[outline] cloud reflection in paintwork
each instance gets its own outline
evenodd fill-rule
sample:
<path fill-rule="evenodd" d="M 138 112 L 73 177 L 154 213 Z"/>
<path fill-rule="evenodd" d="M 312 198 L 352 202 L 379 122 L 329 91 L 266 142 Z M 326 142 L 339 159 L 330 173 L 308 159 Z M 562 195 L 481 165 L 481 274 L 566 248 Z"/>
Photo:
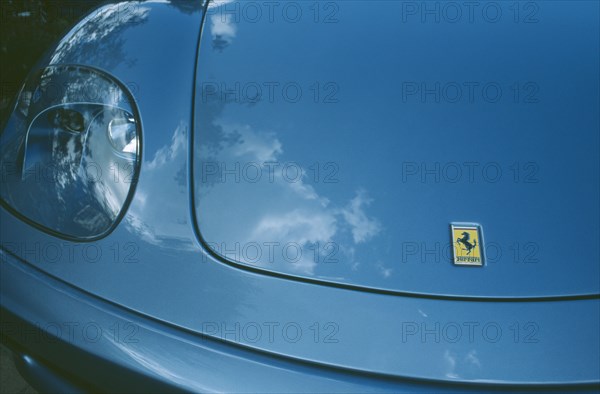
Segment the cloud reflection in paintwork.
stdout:
<path fill-rule="evenodd" d="M 340 203 L 320 194 L 313 185 L 307 183 L 306 175 L 293 181 L 286 179 L 281 171 L 273 171 L 254 182 L 220 173 L 213 177 L 201 177 L 199 189 L 200 201 L 198 205 L 200 229 L 208 243 L 216 246 L 223 256 L 239 262 L 304 274 L 314 274 L 319 258 L 314 254 L 326 255 L 323 245 L 334 244 L 347 258 L 357 245 L 367 242 L 381 231 L 381 222 L 367 214 L 366 209 L 372 202 L 366 190 L 359 189 L 349 201 Z M 197 155 L 200 159 L 200 174 L 203 167 L 216 163 L 225 172 L 247 164 L 284 163 L 285 148 L 274 131 L 255 131 L 249 124 L 231 123 L 218 118 L 205 130 L 212 130 L 220 141 L 206 137 L 211 143 L 201 144 Z M 260 260 L 254 252 L 251 257 L 244 252 L 244 245 L 262 245 Z M 268 255 L 263 245 L 274 245 L 283 248 Z M 294 245 L 287 252 L 284 247 Z M 392 273 L 388 269 L 386 277 Z"/>
<path fill-rule="evenodd" d="M 138 2 L 131 1 L 115 4 L 108 4 L 87 16 L 72 29 L 58 45 L 50 60 L 50 64 L 70 63 L 75 59 L 87 59 L 89 63 L 105 69 L 112 69 L 118 64 L 124 62 L 132 63 L 136 59 L 127 59 L 127 54 L 123 51 L 124 39 L 121 35 L 122 31 L 137 24 L 146 22 L 151 8 L 143 6 Z"/>
<path fill-rule="evenodd" d="M 149 243 L 167 248 L 181 250 L 195 250 L 195 243 L 189 221 L 187 178 L 188 124 L 182 121 L 175 129 L 168 144 L 159 149 L 152 155 L 151 159 L 142 163 L 142 169 L 146 182 L 138 183 L 134 199 L 125 218 L 125 222 L 129 230 L 135 232 L 140 238 Z"/>

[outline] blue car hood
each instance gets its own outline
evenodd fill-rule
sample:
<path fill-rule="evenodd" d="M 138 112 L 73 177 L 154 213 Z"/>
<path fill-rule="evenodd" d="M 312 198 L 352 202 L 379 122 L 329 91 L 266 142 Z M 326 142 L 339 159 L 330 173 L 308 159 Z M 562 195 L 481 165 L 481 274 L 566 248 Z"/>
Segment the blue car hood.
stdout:
<path fill-rule="evenodd" d="M 599 187 L 599 66 L 598 5 L 590 2 L 567 7 L 559 2 L 518 4 L 515 9 L 499 3 L 472 5 L 469 12 L 456 4 L 352 1 L 312 7 L 289 6 L 252 20 L 250 7 L 219 3 L 208 14 L 198 60 L 195 109 L 193 196 L 199 232 L 206 246 L 225 262 L 282 275 L 392 292 L 485 297 L 525 297 L 598 294 L 600 270 Z M 449 234 L 452 222 L 475 222 L 481 226 L 480 245 L 484 259 L 483 268 L 453 266 L 452 262 L 458 236 Z"/>

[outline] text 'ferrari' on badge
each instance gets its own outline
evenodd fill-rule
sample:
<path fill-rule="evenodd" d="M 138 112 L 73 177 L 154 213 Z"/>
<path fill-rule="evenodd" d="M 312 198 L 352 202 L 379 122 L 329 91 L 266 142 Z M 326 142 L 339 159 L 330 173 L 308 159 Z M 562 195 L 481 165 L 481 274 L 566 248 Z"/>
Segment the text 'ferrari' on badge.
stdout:
<path fill-rule="evenodd" d="M 453 245 L 453 262 L 455 265 L 474 266 L 483 266 L 483 243 L 481 225 L 470 223 L 453 223 L 451 226 L 451 233 Z"/>

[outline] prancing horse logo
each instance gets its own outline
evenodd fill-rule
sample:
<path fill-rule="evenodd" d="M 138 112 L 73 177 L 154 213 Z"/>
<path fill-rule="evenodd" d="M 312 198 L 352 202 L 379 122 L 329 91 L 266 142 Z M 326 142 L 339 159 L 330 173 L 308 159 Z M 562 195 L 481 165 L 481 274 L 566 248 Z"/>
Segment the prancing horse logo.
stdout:
<path fill-rule="evenodd" d="M 484 262 L 482 230 L 481 225 L 474 223 L 451 223 L 451 238 L 453 253 L 453 262 L 455 265 L 470 266 L 482 266 Z"/>
<path fill-rule="evenodd" d="M 477 246 L 477 240 L 475 239 L 474 238 L 473 243 L 469 242 L 470 238 L 470 234 L 466 232 L 462 232 L 462 236 L 461 238 L 457 238 L 456 243 L 460 245 L 461 244 L 465 247 L 461 249 L 468 251 L 467 252 L 467 255 L 470 255 L 472 250 Z"/>

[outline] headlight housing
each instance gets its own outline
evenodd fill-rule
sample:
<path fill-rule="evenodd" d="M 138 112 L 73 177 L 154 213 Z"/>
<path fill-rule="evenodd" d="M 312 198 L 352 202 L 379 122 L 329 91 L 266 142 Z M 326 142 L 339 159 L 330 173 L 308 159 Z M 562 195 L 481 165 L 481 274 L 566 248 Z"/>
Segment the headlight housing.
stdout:
<path fill-rule="evenodd" d="M 82 66 L 61 65 L 46 67 L 31 77 L 25 84 L 1 135 L 0 165 L 2 170 L 2 186 L 0 190 L 3 205 L 33 224 L 62 237 L 80 240 L 92 240 L 106 235 L 118 222 L 125 210 L 132 195 L 139 170 L 141 141 L 141 124 L 135 102 L 126 87 L 102 71 Z"/>

